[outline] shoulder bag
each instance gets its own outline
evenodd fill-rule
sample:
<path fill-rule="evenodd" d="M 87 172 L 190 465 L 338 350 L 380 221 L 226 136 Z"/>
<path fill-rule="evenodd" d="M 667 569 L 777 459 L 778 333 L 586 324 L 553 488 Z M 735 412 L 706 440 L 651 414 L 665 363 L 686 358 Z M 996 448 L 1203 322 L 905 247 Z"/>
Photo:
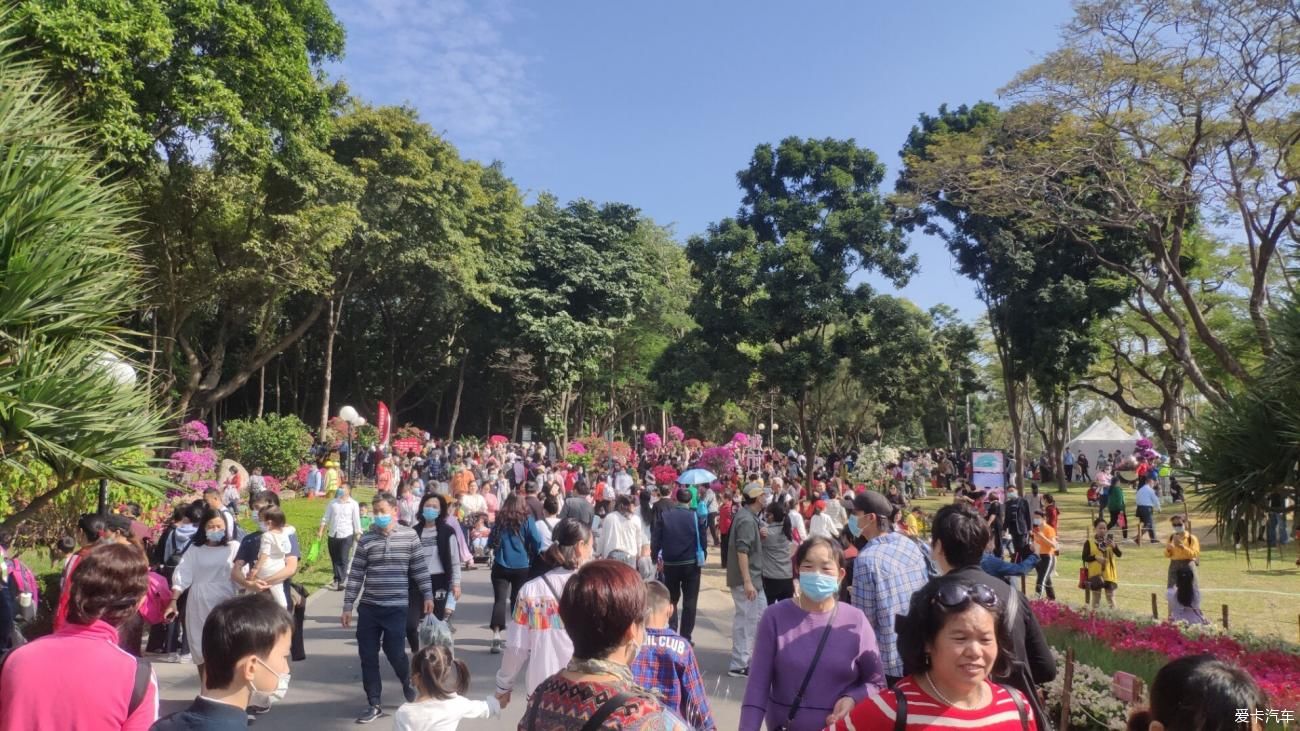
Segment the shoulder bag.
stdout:
<path fill-rule="evenodd" d="M 807 689 L 829 636 L 838 607 L 838 601 L 832 609 L 809 667 L 793 700 L 785 723 L 778 726 L 774 731 L 785 731 L 789 728 L 800 709 Z"/>

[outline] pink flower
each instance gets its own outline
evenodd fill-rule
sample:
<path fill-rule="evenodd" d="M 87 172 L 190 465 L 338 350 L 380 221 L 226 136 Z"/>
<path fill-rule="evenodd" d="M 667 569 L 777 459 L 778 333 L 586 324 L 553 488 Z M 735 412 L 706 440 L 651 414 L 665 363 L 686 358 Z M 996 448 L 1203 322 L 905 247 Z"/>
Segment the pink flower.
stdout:
<path fill-rule="evenodd" d="M 208 429 L 204 422 L 197 420 L 193 420 L 182 425 L 179 430 L 179 434 L 182 440 L 190 442 L 205 442 L 209 440 L 210 434 Z"/>
<path fill-rule="evenodd" d="M 651 432 L 644 435 L 643 442 L 647 449 L 656 449 L 662 445 L 662 438 L 656 433 Z"/>
<path fill-rule="evenodd" d="M 749 436 L 741 432 L 736 432 L 732 439 L 732 443 L 743 447 L 747 445 L 749 441 Z"/>
<path fill-rule="evenodd" d="M 667 432 L 670 440 L 676 442 L 681 442 L 684 438 L 684 431 L 676 425 L 673 425 L 668 428 Z"/>
<path fill-rule="evenodd" d="M 574 441 L 575 442 L 570 442 L 567 449 L 570 454 L 579 455 L 587 454 L 587 447 L 580 442 Z"/>

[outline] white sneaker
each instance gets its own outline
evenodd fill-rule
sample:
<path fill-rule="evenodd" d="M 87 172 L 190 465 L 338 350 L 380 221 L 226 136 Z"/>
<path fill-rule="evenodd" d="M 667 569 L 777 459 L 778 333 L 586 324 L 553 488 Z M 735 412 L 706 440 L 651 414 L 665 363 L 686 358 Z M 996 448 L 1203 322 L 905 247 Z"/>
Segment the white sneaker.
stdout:
<path fill-rule="evenodd" d="M 186 653 L 179 656 L 179 662 L 182 664 L 192 664 L 193 662 L 192 656 L 190 653 Z"/>

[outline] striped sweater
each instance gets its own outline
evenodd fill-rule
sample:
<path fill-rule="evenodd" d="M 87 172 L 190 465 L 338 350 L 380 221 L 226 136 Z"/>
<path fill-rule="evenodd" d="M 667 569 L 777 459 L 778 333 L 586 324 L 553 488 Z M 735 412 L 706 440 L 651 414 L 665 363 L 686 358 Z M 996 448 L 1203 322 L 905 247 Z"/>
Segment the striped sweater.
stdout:
<path fill-rule="evenodd" d="M 1035 731 L 1036 726 L 1034 718 L 1023 695 L 1018 691 L 989 683 L 992 693 L 991 702 L 984 708 L 977 710 L 959 709 L 940 702 L 925 692 L 913 677 L 909 676 L 899 681 L 896 687 L 906 698 L 908 709 L 903 723 L 908 731 L 939 728 L 952 730 L 965 729 L 980 729 L 984 731 Z M 897 697 L 894 690 L 885 689 L 859 703 L 848 716 L 831 727 L 827 731 L 863 731 L 879 729 L 894 729 L 897 725 Z M 1020 707 L 1012 696 L 1013 692 L 1018 698 Z"/>
<path fill-rule="evenodd" d="M 388 607 L 408 607 L 408 586 L 414 581 L 425 600 L 433 600 L 430 576 L 419 539 L 413 529 L 394 523 L 388 532 L 373 527 L 362 535 L 357 545 L 344 596 L 343 612 L 351 612 L 359 597 L 360 603 Z"/>

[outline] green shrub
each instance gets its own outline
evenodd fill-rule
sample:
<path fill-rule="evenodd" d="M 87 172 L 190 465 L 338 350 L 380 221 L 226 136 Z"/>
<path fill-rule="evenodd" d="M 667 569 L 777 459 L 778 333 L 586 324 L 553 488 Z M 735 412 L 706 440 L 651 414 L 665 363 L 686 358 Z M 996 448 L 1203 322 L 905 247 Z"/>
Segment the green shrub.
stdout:
<path fill-rule="evenodd" d="M 227 421 L 223 425 L 224 435 L 219 446 L 224 455 L 239 462 L 248 470 L 261 466 L 265 474 L 283 478 L 293 475 L 301 460 L 312 444 L 310 432 L 304 423 L 294 415 L 269 414 L 259 419 Z"/>

